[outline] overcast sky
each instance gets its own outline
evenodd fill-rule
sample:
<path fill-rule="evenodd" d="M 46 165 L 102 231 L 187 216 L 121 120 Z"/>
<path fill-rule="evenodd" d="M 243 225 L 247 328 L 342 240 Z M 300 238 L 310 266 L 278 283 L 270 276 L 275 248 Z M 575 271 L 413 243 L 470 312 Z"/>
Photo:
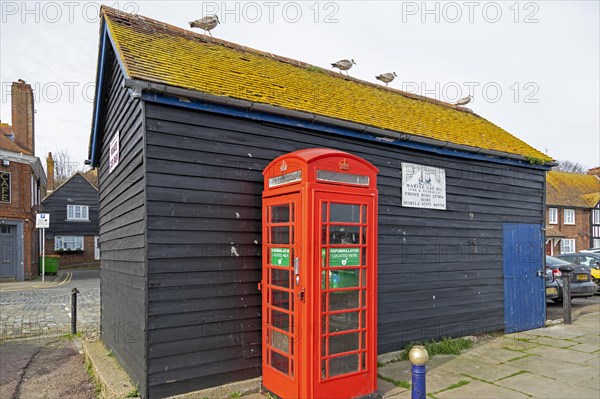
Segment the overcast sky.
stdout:
<path fill-rule="evenodd" d="M 44 2 L 1 1 L 0 42 L 1 121 L 10 122 L 10 83 L 21 78 L 32 84 L 36 98 L 36 155 L 42 157 L 50 151 L 68 150 L 74 160 L 81 162 L 86 159 L 91 122 L 99 36 L 99 5 L 104 4 L 189 29 L 187 22 L 207 14 L 217 14 L 223 22 L 213 32 L 214 36 L 247 46 L 328 68 L 330 63 L 345 58 L 353 58 L 357 64 L 350 72 L 352 76 L 373 82 L 376 74 L 394 71 L 399 75 L 389 86 L 452 102 L 470 93 L 474 98 L 469 108 L 555 159 L 576 161 L 589 167 L 600 166 L 599 1 L 497 1 L 463 1 L 449 2 L 395 1 L 380 2 L 366 1 L 267 1 L 231 2 L 214 1 Z"/>

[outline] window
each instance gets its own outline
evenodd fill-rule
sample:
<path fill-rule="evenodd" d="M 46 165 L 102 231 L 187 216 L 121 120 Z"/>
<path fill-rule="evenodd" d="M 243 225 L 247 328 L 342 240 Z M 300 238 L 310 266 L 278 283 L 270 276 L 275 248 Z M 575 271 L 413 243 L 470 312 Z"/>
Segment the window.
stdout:
<path fill-rule="evenodd" d="M 84 248 L 84 241 L 83 236 L 55 236 L 55 251 L 82 251 Z"/>
<path fill-rule="evenodd" d="M 568 253 L 572 253 L 576 252 L 575 247 L 575 239 L 562 239 L 561 242 L 561 253 L 563 254 Z"/>
<path fill-rule="evenodd" d="M 593 242 L 593 244 L 592 248 L 600 248 L 600 239 L 594 239 Z"/>
<path fill-rule="evenodd" d="M 74 221 L 89 221 L 89 207 L 84 205 L 67 205 L 67 220 Z"/>
<path fill-rule="evenodd" d="M 593 224 L 600 224 L 600 209 L 594 209 L 593 212 Z"/>
<path fill-rule="evenodd" d="M 557 224 L 558 222 L 558 209 L 556 208 L 549 208 L 549 213 L 548 218 L 549 224 Z"/>
<path fill-rule="evenodd" d="M 574 209 L 564 209 L 564 224 L 567 225 L 574 225 L 575 223 L 575 213 Z"/>

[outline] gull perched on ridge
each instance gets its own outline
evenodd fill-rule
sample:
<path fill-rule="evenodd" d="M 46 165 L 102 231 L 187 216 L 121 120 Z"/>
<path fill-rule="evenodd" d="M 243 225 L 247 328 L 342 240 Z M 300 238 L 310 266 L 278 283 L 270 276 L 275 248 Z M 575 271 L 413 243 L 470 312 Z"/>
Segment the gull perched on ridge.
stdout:
<path fill-rule="evenodd" d="M 388 82 L 389 83 L 394 80 L 397 76 L 395 72 L 390 72 L 392 73 L 386 73 L 376 76 L 376 80 L 377 79 L 383 82 L 388 86 Z"/>
<path fill-rule="evenodd" d="M 346 71 L 346 72 L 348 76 L 348 71 L 353 65 L 357 65 L 353 59 L 349 60 L 345 59 L 335 62 L 336 63 L 331 63 L 332 67 L 337 68 L 341 71 Z"/>
<path fill-rule="evenodd" d="M 210 30 L 214 29 L 220 22 L 217 15 L 209 15 L 200 19 L 190 22 L 189 23 L 191 28 L 199 28 L 204 30 L 205 35 L 207 31 L 211 37 Z"/>
<path fill-rule="evenodd" d="M 472 98 L 471 95 L 466 96 L 458 100 L 455 104 L 456 105 L 462 106 L 467 104 L 471 102 Z"/>

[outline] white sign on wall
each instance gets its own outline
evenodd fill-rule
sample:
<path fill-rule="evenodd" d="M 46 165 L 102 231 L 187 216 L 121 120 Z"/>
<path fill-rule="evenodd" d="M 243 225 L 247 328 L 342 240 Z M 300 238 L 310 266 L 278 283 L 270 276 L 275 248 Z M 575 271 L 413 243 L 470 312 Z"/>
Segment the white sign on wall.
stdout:
<path fill-rule="evenodd" d="M 109 173 L 110 173 L 116 168 L 119 163 L 119 135 L 120 137 L 119 131 L 117 131 L 114 138 L 110 141 L 109 148 Z"/>
<path fill-rule="evenodd" d="M 438 168 L 423 165 L 408 163 L 402 163 L 402 206 L 406 207 L 425 208 L 442 210 L 446 210 L 446 185 L 445 170 Z"/>
<path fill-rule="evenodd" d="M 37 214 L 36 215 L 36 228 L 49 228 L 49 226 L 50 214 L 44 213 L 39 213 Z"/>

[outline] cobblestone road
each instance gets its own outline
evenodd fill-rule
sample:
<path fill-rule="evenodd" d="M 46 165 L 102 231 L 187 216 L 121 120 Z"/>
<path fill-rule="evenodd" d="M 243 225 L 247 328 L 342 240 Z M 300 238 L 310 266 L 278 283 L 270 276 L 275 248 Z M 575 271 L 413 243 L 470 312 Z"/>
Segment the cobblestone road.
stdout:
<path fill-rule="evenodd" d="M 98 280 L 93 278 L 77 282 L 75 278 L 69 284 L 50 289 L 40 289 L 9 292 L 0 292 L 0 341 L 23 338 L 52 336 L 70 333 L 71 319 L 71 287 L 78 287 L 80 292 L 77 302 L 77 330 L 85 337 L 90 337 L 98 334 L 100 322 L 100 292 Z"/>

